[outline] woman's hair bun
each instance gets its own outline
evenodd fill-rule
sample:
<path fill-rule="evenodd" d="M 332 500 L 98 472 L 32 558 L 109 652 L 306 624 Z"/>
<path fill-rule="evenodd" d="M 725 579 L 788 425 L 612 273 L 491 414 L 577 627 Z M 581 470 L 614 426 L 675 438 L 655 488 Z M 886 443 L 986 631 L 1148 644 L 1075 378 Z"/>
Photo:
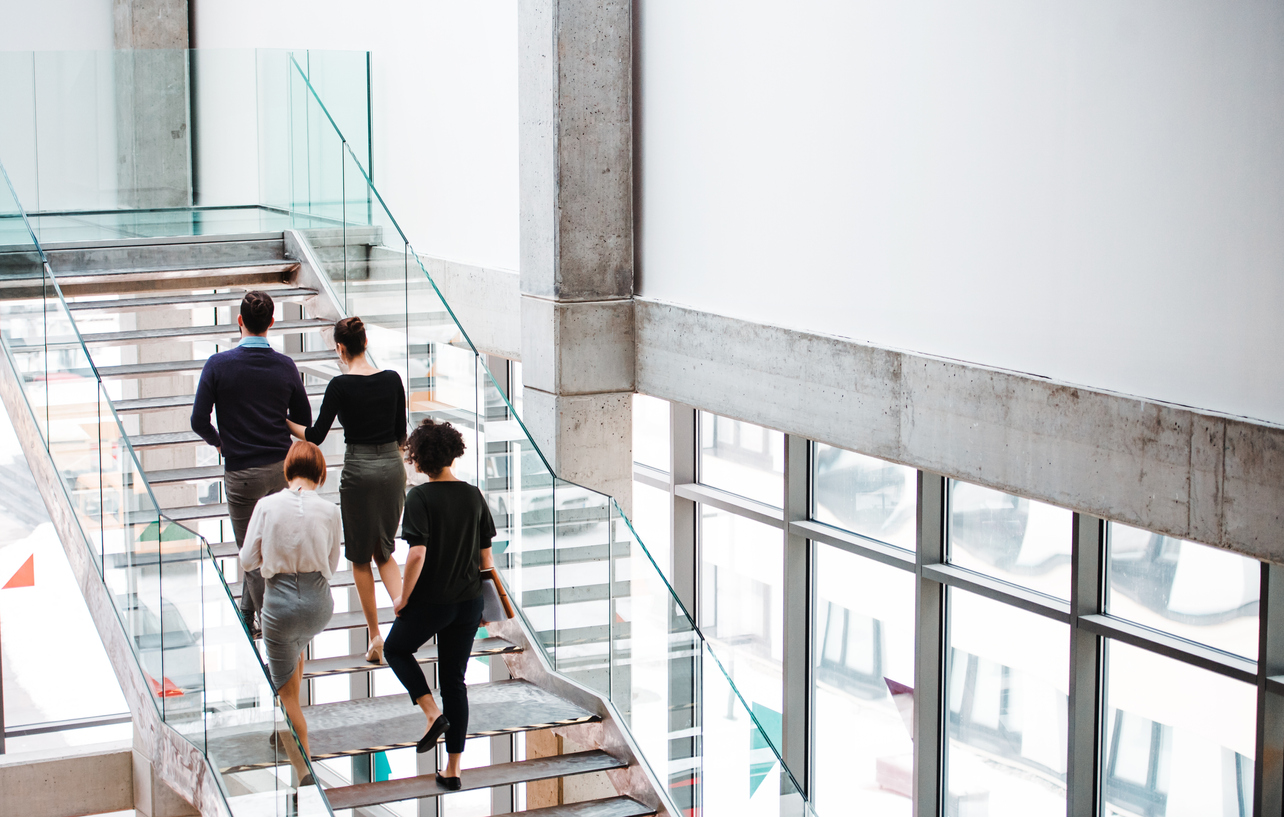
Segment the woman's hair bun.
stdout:
<path fill-rule="evenodd" d="M 334 341 L 343 345 L 350 357 L 363 353 L 366 349 L 367 343 L 366 333 L 363 321 L 357 315 L 337 321 L 334 328 Z"/>

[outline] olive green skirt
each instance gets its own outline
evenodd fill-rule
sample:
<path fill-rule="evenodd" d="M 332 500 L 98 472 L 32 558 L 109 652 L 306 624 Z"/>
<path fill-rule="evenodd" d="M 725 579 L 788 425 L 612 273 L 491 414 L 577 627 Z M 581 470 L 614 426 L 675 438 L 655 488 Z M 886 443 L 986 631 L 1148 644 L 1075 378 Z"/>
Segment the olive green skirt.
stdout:
<path fill-rule="evenodd" d="M 346 558 L 357 564 L 368 564 L 372 559 L 381 564 L 391 558 L 394 548 L 394 540 L 404 507 L 406 491 L 406 474 L 400 448 L 396 442 L 379 445 L 351 444 L 347 445 L 340 483 L 340 500 Z"/>

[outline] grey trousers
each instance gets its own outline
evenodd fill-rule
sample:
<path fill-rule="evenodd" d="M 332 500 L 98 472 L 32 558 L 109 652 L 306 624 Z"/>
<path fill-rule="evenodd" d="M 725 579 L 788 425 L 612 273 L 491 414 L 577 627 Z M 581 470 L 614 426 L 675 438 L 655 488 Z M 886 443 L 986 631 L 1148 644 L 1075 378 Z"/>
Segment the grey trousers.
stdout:
<path fill-rule="evenodd" d="M 235 540 L 239 551 L 243 547 L 245 535 L 256 504 L 263 497 L 284 489 L 287 485 L 284 475 L 284 460 L 276 463 L 224 473 L 224 489 Z M 244 573 L 240 609 L 248 625 L 252 624 L 255 613 L 263 607 L 264 581 L 258 569 Z"/>

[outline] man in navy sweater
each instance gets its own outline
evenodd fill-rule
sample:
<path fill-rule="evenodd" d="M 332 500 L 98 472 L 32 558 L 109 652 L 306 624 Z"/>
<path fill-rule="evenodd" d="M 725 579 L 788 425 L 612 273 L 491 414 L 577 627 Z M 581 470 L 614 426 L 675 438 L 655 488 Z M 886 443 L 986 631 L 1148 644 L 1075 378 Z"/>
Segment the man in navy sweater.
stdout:
<path fill-rule="evenodd" d="M 238 318 L 242 339 L 236 348 L 213 355 L 205 362 L 196 392 L 190 426 L 209 444 L 219 449 L 225 462 L 224 488 L 237 547 L 242 548 L 248 524 L 259 498 L 286 488 L 284 461 L 292 442 L 286 419 L 310 427 L 312 418 L 311 407 L 294 360 L 270 347 L 265 335 L 273 323 L 274 304 L 267 292 L 251 291 L 243 298 Z M 257 636 L 256 613 L 262 607 L 264 581 L 258 569 L 245 573 L 240 607 L 247 626 Z M 211 424 L 211 409 L 217 409 L 218 429 Z"/>

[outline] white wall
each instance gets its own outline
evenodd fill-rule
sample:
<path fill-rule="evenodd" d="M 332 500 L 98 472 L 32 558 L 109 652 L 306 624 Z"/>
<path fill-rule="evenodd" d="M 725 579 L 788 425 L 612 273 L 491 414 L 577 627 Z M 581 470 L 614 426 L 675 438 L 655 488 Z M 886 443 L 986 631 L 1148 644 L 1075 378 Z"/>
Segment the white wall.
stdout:
<path fill-rule="evenodd" d="M 784 5 L 757 0 L 636 0 L 640 5 L 640 294 L 727 314 L 1026 372 L 1106 389 L 1284 423 L 1284 103 L 1284 5 L 1275 0 L 969 0 L 965 2 L 820 0 Z"/>
<path fill-rule="evenodd" d="M 4 0 L 0 5 L 0 51 L 35 51 L 110 50 L 113 46 L 112 0 Z"/>
<path fill-rule="evenodd" d="M 193 46 L 201 49 L 278 48 L 365 50 L 372 52 L 375 183 L 416 249 L 422 254 L 502 269 L 517 270 L 518 258 L 517 89 L 517 0 L 428 1 L 376 0 L 355 4 L 348 0 L 190 0 L 194 13 Z"/>

